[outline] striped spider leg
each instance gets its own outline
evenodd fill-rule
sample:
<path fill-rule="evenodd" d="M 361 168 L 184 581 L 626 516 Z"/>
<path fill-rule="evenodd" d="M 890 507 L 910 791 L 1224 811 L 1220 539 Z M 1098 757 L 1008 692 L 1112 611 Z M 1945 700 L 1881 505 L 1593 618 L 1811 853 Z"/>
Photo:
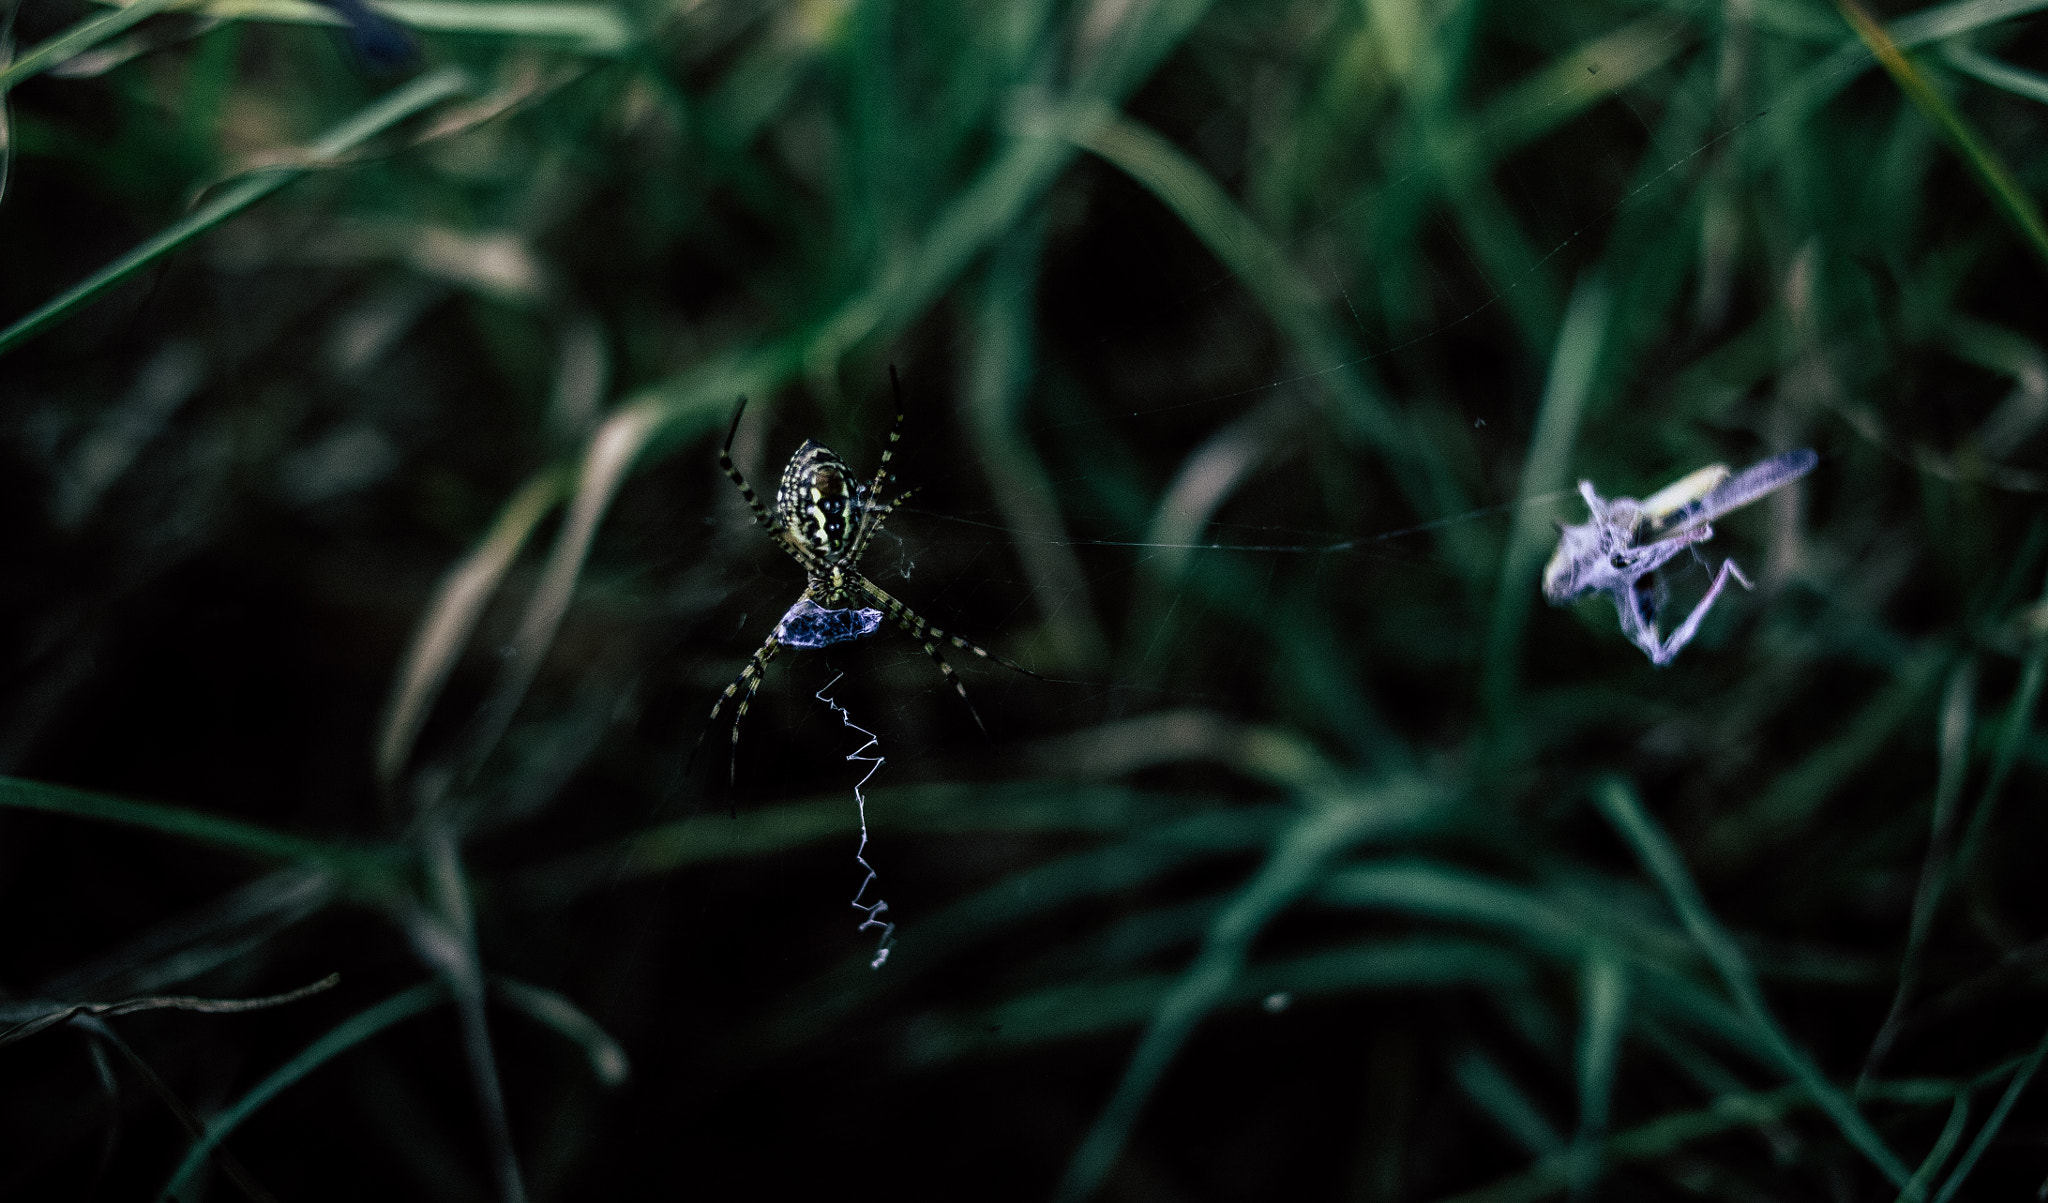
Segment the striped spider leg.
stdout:
<path fill-rule="evenodd" d="M 774 656 L 783 647 L 817 647 L 870 633 L 881 616 L 865 603 L 875 601 L 895 623 L 921 643 L 986 733 L 961 681 L 938 647 L 945 643 L 1036 678 L 1036 674 L 967 640 L 934 627 L 861 574 L 857 561 L 909 490 L 885 502 L 883 492 L 894 479 L 888 470 L 905 421 L 902 396 L 894 368 L 890 370 L 898 408 L 873 479 L 861 482 L 839 456 L 814 441 L 806 441 L 792 456 L 782 474 L 772 510 L 759 499 L 731 461 L 730 450 L 746 400 L 742 398 L 718 463 L 746 499 L 758 523 L 805 569 L 808 587 L 715 703 L 692 752 L 691 760 L 729 702 L 739 697 L 732 728 L 735 772 L 739 728 Z"/>
<path fill-rule="evenodd" d="M 1652 574 L 1685 549 L 1713 538 L 1711 520 L 1796 481 L 1815 466 L 1818 456 L 1805 449 L 1780 454 L 1733 475 L 1723 464 L 1700 469 L 1641 501 L 1631 498 L 1601 499 L 1590 481 L 1581 480 L 1579 490 L 1590 511 L 1590 522 L 1574 526 L 1559 525 L 1560 543 L 1544 573 L 1543 590 L 1553 605 L 1565 605 L 1593 593 L 1606 593 L 1614 602 L 1624 635 L 1658 666 L 1666 666 L 1695 636 L 1702 621 L 1731 579 L 1747 588 L 1753 587 L 1732 559 L 1724 559 L 1706 595 L 1669 636 L 1659 636 L 1655 620 L 1663 598 L 1663 586 Z"/>

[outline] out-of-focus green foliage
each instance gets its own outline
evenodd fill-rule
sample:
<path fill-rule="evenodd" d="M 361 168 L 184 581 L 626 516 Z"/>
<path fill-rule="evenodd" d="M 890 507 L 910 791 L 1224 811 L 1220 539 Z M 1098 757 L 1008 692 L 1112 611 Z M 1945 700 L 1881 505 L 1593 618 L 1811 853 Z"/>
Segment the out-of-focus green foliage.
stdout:
<path fill-rule="evenodd" d="M 2047 744 L 2035 727 L 2048 650 L 2048 254 L 2041 0 L 1961 0 L 1907 12 L 1794 0 L 1592 0 L 1544 6 L 1391 0 L 356 2 L 24 0 L 0 30 L 7 561 L 0 755 L 0 885 L 14 919 L 0 1018 L 18 1029 L 0 1102 L 0 1197 L 472 1198 L 863 1195 L 1065 1199 L 2006 1198 L 2037 1186 L 2045 908 L 2031 883 Z M 892 469 L 915 492 L 863 568 L 922 615 L 1042 674 L 963 666 L 989 736 L 901 633 L 777 658 L 729 762 L 723 724 L 684 774 L 704 713 L 803 587 L 713 464 L 740 394 L 733 456 L 762 493 L 806 437 L 870 471 L 889 427 L 888 364 L 904 377 L 909 423 Z M 1585 478 L 1613 497 L 1801 445 L 1822 453 L 1803 483 L 1726 519 L 1678 572 L 1667 627 L 1732 555 L 1758 586 L 1726 597 L 1672 669 L 1652 669 L 1599 602 L 1542 607 L 1537 578 Z M 156 996 L 271 994 L 339 970 L 340 987 L 272 1010 L 210 1017 Z"/>

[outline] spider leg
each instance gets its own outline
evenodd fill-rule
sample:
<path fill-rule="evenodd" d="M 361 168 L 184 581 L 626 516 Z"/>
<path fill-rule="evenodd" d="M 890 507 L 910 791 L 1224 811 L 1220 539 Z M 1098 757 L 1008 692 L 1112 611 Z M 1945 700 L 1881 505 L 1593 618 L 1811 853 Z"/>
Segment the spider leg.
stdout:
<path fill-rule="evenodd" d="M 708 734 L 728 702 L 744 688 L 745 692 L 738 705 L 731 731 L 733 762 L 730 771 L 736 778 L 736 756 L 740 724 L 765 675 L 766 668 L 781 646 L 778 636 L 772 633 L 761 647 L 755 652 L 739 675 L 718 698 L 697 738 L 685 767 L 685 772 L 689 771 Z"/>
<path fill-rule="evenodd" d="M 888 438 L 879 460 L 877 471 L 870 487 L 871 494 L 880 497 L 881 489 L 888 479 L 888 466 L 900 440 L 901 429 L 905 421 L 905 408 L 896 367 L 892 363 L 889 368 L 893 396 L 896 402 L 896 413 L 889 432 Z"/>
<path fill-rule="evenodd" d="M 944 676 L 955 688 L 984 736 L 989 736 L 987 727 L 969 698 L 963 682 L 941 653 L 936 643 L 928 638 L 924 638 L 923 649 L 932 657 Z M 906 630 L 911 629 L 908 623 L 902 623 Z"/>
<path fill-rule="evenodd" d="M 905 490 L 888 503 L 876 503 L 866 506 L 852 547 L 844 557 L 844 563 L 857 565 L 872 537 L 879 532 L 886 518 L 893 513 L 901 503 L 918 491 L 917 486 Z"/>
<path fill-rule="evenodd" d="M 914 490 L 907 490 L 887 503 L 881 500 L 885 486 L 893 479 L 888 469 L 901 436 L 901 429 L 905 420 L 905 408 L 896 369 L 892 363 L 889 369 L 897 411 L 874 476 L 867 489 L 867 496 L 872 499 L 863 508 L 851 547 L 841 562 L 849 564 L 857 564 L 869 541 L 880 529 L 887 516 Z"/>
<path fill-rule="evenodd" d="M 733 421 L 718 457 L 719 466 L 740 491 L 760 525 L 771 532 L 776 532 L 781 528 L 772 514 L 754 492 L 734 464 L 730 456 L 730 450 L 748 399 L 743 395 L 739 400 Z"/>
<path fill-rule="evenodd" d="M 866 577 L 861 575 L 858 580 L 859 587 L 877 602 L 889 616 L 915 638 L 930 641 L 934 644 L 945 643 L 1036 679 L 1044 679 L 1032 670 L 1003 658 L 968 640 L 942 631 L 927 622 Z M 948 667 L 948 677 L 953 675 Z"/>

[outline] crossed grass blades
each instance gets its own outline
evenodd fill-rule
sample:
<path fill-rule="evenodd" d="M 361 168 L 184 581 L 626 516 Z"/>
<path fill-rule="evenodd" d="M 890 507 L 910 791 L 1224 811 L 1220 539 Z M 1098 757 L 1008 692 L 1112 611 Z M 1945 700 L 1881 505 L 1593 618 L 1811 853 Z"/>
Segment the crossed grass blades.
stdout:
<path fill-rule="evenodd" d="M 21 6 L 5 60 L 5 312 L 9 680 L 0 719 L 13 1000 L 250 997 L 341 969 L 343 984 L 294 1006 L 236 1016 L 82 1017 L 2 1049 L 0 1195 L 233 1197 L 217 1148 L 278 1197 L 561 1198 L 845 1189 L 845 1166 L 872 1167 L 899 1193 L 1081 1198 L 2022 1197 L 2040 1185 L 2039 845 L 2044 608 L 2042 262 L 2039 15 L 2027 0 L 1922 7 L 1193 2 L 376 5 L 418 42 L 418 65 L 377 76 L 323 6 L 58 6 Z M 789 595 L 704 461 L 739 394 L 836 446 L 878 425 L 860 386 L 896 356 L 935 396 L 915 549 L 925 613 L 968 616 L 1046 675 L 1110 683 L 985 701 L 996 750 L 949 725 L 922 661 L 840 686 L 895 759 L 871 801 L 900 938 L 881 973 L 842 923 L 847 733 L 801 694 L 751 712 L 763 803 L 730 821 L 670 792 L 692 719 L 728 678 L 740 613 Z M 1538 580 L 1576 479 L 1638 497 L 1693 466 L 1813 445 L 1825 469 L 1716 525 L 1759 588 L 1656 673 L 1595 606 L 1541 608 Z"/>

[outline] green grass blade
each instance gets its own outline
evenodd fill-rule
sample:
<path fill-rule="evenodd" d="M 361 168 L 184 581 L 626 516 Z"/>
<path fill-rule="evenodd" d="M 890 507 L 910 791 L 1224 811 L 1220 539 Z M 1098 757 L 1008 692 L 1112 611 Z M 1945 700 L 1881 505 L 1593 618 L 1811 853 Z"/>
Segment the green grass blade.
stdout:
<path fill-rule="evenodd" d="M 344 1021 L 273 1073 L 207 1124 L 204 1136 L 194 1143 L 158 1196 L 159 1203 L 165 1203 L 182 1192 L 213 1149 L 248 1118 L 289 1087 L 340 1054 L 401 1021 L 425 1011 L 446 998 L 446 986 L 436 980 L 410 988 Z"/>
<path fill-rule="evenodd" d="M 1588 947 L 1591 935 L 1570 917 L 1529 890 L 1467 871 L 1419 861 L 1397 861 L 1344 869 L 1331 874 L 1316 891 L 1318 900 L 1328 905 L 1380 908 L 1498 929 L 1522 938 L 1542 950 L 1561 957 L 1579 957 Z"/>
<path fill-rule="evenodd" d="M 1950 1115 L 1935 1143 L 1898 1197 L 1899 1203 L 1915 1203 L 1926 1198 L 1928 1189 L 1951 1153 L 1966 1127 L 1969 1112 L 1968 1093 L 1958 1093 L 1952 1106 Z"/>
<path fill-rule="evenodd" d="M 1855 771 L 1888 747 L 1896 729 L 1907 721 L 1938 682 L 1954 656 L 1953 648 L 1939 642 L 1929 642 L 1903 662 L 1892 682 L 1860 708 L 1838 736 L 1811 753 L 1799 764 L 1779 776 L 1762 796 L 1716 823 L 1707 833 L 1702 851 L 1710 863 L 1736 863 L 1759 848 L 1779 843 L 1798 833 Z"/>
<path fill-rule="evenodd" d="M 1528 615 L 1536 598 L 1538 570 L 1555 535 L 1551 522 L 1557 511 L 1544 502 L 1569 487 L 1572 455 L 1580 422 L 1593 388 L 1609 316 L 1608 292 L 1596 278 L 1579 282 L 1559 330 L 1548 379 L 1522 472 L 1514 524 L 1503 556 L 1487 646 L 1484 693 L 1496 723 L 1506 722 L 1511 704 L 1519 648 Z"/>
<path fill-rule="evenodd" d="M 68 787 L 0 776 L 0 807 L 38 811 L 144 828 L 273 861 L 312 862 L 340 867 L 359 865 L 376 855 L 368 851 L 319 841 L 164 804 L 132 801 Z"/>
<path fill-rule="evenodd" d="M 1734 940 L 1711 914 L 1686 868 L 1678 849 L 1643 809 L 1628 786 L 1619 780 L 1608 780 L 1595 794 L 1601 811 L 1635 851 L 1640 862 L 1658 884 L 1696 943 L 1716 969 L 1771 1059 L 1799 1081 L 1850 1142 L 1895 1185 L 1904 1186 L 1911 1174 L 1854 1106 L 1786 1036 L 1768 1010 L 1747 959 Z"/>
<path fill-rule="evenodd" d="M 1580 1109 L 1578 1129 L 1574 1141 L 1573 1191 L 1578 1196 L 1590 1191 L 1600 1175 L 1599 1148 L 1607 1130 L 1612 1091 L 1628 1011 L 1629 979 L 1619 962 L 1604 955 L 1589 959 L 1581 975 L 1581 1026 L 1576 1058 Z"/>
<path fill-rule="evenodd" d="M 1953 0 L 1953 2 L 1921 9 L 1892 23 L 1889 30 L 1892 41 L 1900 48 L 1907 49 L 1952 38 L 2048 8 L 2048 0 Z"/>
<path fill-rule="evenodd" d="M 624 1049 L 599 1023 L 566 997 L 554 991 L 502 975 L 493 975 L 489 983 L 501 1000 L 580 1046 L 588 1057 L 593 1073 L 604 1086 L 613 1087 L 624 1083 L 630 1074 L 630 1062 Z"/>
<path fill-rule="evenodd" d="M 1800 1086 L 1790 1086 L 1767 1092 L 1722 1097 L 1706 1107 L 1664 1116 L 1611 1137 L 1598 1151 L 1604 1163 L 1614 1165 L 1654 1160 L 1675 1154 L 1694 1143 L 1740 1128 L 1769 1124 L 1813 1101 Z M 1443 1203 L 1530 1203 L 1564 1191 L 1570 1185 L 1572 1160 L 1569 1153 L 1547 1157 L 1527 1172 L 1448 1199 Z M 1950 1100 L 1957 1090 L 1953 1082 L 1905 1081 L 1874 1086 L 1873 1096 L 1914 1106 Z"/>
<path fill-rule="evenodd" d="M 1055 1197 L 1073 1203 L 1093 1197 L 1113 1167 L 1137 1118 L 1167 1069 L 1199 1022 L 1224 998 L 1239 976 L 1253 940 L 1269 921 L 1311 888 L 1332 858 L 1365 839 L 1418 826 L 1440 806 L 1440 799 L 1422 782 L 1398 780 L 1376 792 L 1333 800 L 1305 813 L 1288 829 L 1254 879 L 1235 897 L 1211 927 L 1201 952 L 1159 1003 L 1116 1088 L 1071 1160 Z"/>
<path fill-rule="evenodd" d="M 1194 160 L 1158 134 L 1127 117 L 1114 116 L 1100 122 L 1076 124 L 1072 130 L 1077 142 L 1130 176 L 1166 205 L 1261 303 L 1282 331 L 1300 347 L 1316 379 L 1337 392 L 1344 419 L 1396 460 L 1415 453 L 1399 422 L 1382 400 L 1364 388 L 1346 363 L 1351 357 L 1321 313 L 1314 288 L 1293 265 L 1281 248 Z"/>
<path fill-rule="evenodd" d="M 1453 1064 L 1453 1076 L 1462 1090 L 1477 1105 L 1506 1133 L 1530 1153 L 1540 1157 L 1562 1154 L 1569 1147 L 1538 1106 L 1495 1061 L 1477 1048 L 1466 1049 Z"/>
<path fill-rule="evenodd" d="M 1236 850 L 1239 838 L 1257 840 L 1274 825 L 1271 809 L 1202 815 L 1180 822 L 1200 807 L 1199 801 L 1144 794 L 1123 787 L 1027 781 L 997 784 L 942 783 L 872 792 L 874 830 L 952 834 L 1057 832 L 1137 835 L 1147 842 L 1202 845 L 1201 835 L 1181 836 L 1183 830 L 1233 833 L 1216 845 Z M 543 906 L 558 905 L 599 884 L 662 874 L 697 864 L 772 855 L 858 830 L 857 815 L 842 796 L 791 803 L 712 822 L 702 818 L 659 825 L 625 840 L 527 871 L 518 878 L 517 895 Z M 1115 848 L 1081 855 L 1098 856 Z"/>
<path fill-rule="evenodd" d="M 397 23 L 420 31 L 555 40 L 576 52 L 603 57 L 617 56 L 629 49 L 637 37 L 625 14 L 606 4 L 527 2 L 512 0 L 367 0 L 369 9 Z M 308 0 L 168 0 L 178 11 L 222 20 L 336 27 L 347 27 L 349 19 L 333 8 Z M 135 3 L 116 9 L 116 13 L 130 13 L 145 3 Z M 145 0 L 152 11 L 164 6 Z"/>
<path fill-rule="evenodd" d="M 1533 979 L 1525 958 L 1482 941 L 1418 938 L 1367 943 L 1249 967 L 1212 998 L 1212 1009 L 1255 1004 L 1277 992 L 1306 998 L 1387 989 L 1439 989 L 1471 984 L 1507 990 L 1528 989 Z M 1017 1051 L 1057 1041 L 1087 1038 L 1144 1024 L 1173 1000 L 1185 979 L 1164 973 L 1054 986 L 945 1022 L 921 1024 L 910 1038 L 906 1051 L 913 1062 L 930 1065 L 981 1053 Z"/>
<path fill-rule="evenodd" d="M 421 840 L 435 911 L 422 910 L 409 917 L 415 951 L 444 975 L 456 1006 L 462 1032 L 464 1049 L 494 1172 L 503 1203 L 526 1203 L 524 1177 L 512 1140 L 501 1075 L 489 1032 L 486 1005 L 486 980 L 476 940 L 474 911 L 455 829 L 445 814 L 431 816 L 422 824 Z"/>
<path fill-rule="evenodd" d="M 1984 83 L 2041 103 L 2048 104 L 2048 77 L 2016 67 L 1984 54 L 1959 41 L 1943 44 L 1943 57 L 1954 68 Z"/>
<path fill-rule="evenodd" d="M 116 36 L 144 20 L 170 8 L 178 0 L 137 0 L 133 4 L 80 21 L 64 32 L 46 40 L 17 58 L 0 73 L 0 97 L 4 95 L 20 82 L 71 59 L 80 53 Z"/>
<path fill-rule="evenodd" d="M 1488 103 L 1479 123 L 1493 152 L 1499 156 L 1544 136 L 1601 101 L 1646 77 L 1689 47 L 1694 38 L 1686 24 L 1671 13 L 1655 12 L 1598 38 L 1561 57 Z"/>
<path fill-rule="evenodd" d="M 497 35 L 518 38 L 563 39 L 585 54 L 611 56 L 625 52 L 636 38 L 626 16 L 611 5 L 499 2 L 476 0 L 369 0 L 370 7 L 406 26 L 425 31 Z"/>
<path fill-rule="evenodd" d="M 388 790 L 396 781 L 410 755 L 415 742 L 485 608 L 536 527 L 565 497 L 572 479 L 565 470 L 543 472 L 518 490 L 474 549 L 445 574 L 425 609 L 394 683 L 379 732 L 375 758 L 379 780 Z"/>
<path fill-rule="evenodd" d="M 307 166 L 268 168 L 230 185 L 191 214 L 147 240 L 96 273 L 0 331 L 0 354 L 46 329 L 98 295 L 299 178 L 356 148 L 365 140 L 442 101 L 469 90 L 469 75 L 458 68 L 446 67 L 428 73 L 399 88 L 321 136 L 309 149 Z"/>
<path fill-rule="evenodd" d="M 887 974 L 871 973 L 865 953 L 844 969 L 801 990 L 764 1024 L 757 1043 L 778 1050 L 798 1046 L 831 1030 L 834 1024 L 860 1007 L 907 988 L 925 974 L 946 965 L 949 954 L 979 944 L 1080 901 L 1101 898 L 1142 887 L 1190 864 L 1268 847 L 1292 816 L 1292 807 L 1270 806 L 1224 810 L 1177 821 L 1162 821 L 1135 829 L 1131 838 L 1039 864 L 969 896 L 918 922 L 915 940 L 899 944 Z M 894 808 L 885 803 L 873 811 L 884 815 Z"/>
<path fill-rule="evenodd" d="M 2030 734 L 2044 681 L 2048 679 L 2048 639 L 2038 632 L 2023 664 L 2021 676 L 1993 757 L 1991 770 L 1980 792 L 1955 858 L 1954 872 L 1959 875 L 1967 873 L 1989 832 L 1991 822 L 2005 784 Z M 2037 614 L 2048 608 L 2048 587 L 2033 607 Z"/>
<path fill-rule="evenodd" d="M 1058 606 L 1039 602 L 1048 640 L 1067 672 L 1098 671 L 1109 662 L 1109 644 L 1096 616 L 1089 580 L 1071 542 L 1061 510 L 1062 497 L 1045 462 L 1021 427 L 1033 369 L 1038 274 L 1045 243 L 1042 227 L 1027 223 L 1025 231 L 997 246 L 978 284 L 973 331 L 975 344 L 962 408 L 982 467 L 1039 599 L 1060 598 Z"/>
<path fill-rule="evenodd" d="M 1865 1059 L 1858 1083 L 1874 1077 L 1901 1027 L 1918 978 L 1921 955 L 1943 897 L 1950 874 L 1956 812 L 1969 762 L 1976 682 L 1976 661 L 1969 657 L 1953 671 L 1943 701 L 1939 725 L 1939 767 L 1928 848 L 1911 908 L 1907 939 L 1892 1003 Z"/>
<path fill-rule="evenodd" d="M 1871 53 L 1877 57 L 1911 101 L 1941 129 L 2033 251 L 2048 265 L 2048 224 L 2031 198 L 1995 150 L 1981 138 L 1898 45 L 1887 29 L 1854 0 L 1836 0 L 1838 6 Z"/>
<path fill-rule="evenodd" d="M 1997 1106 L 1934 1199 L 1934 1203 L 1948 1203 L 1962 1187 L 1978 1161 L 1995 1137 L 2048 1052 L 2048 1034 L 2044 1034 L 2041 1041 L 2030 1055 L 2021 1063 Z"/>

